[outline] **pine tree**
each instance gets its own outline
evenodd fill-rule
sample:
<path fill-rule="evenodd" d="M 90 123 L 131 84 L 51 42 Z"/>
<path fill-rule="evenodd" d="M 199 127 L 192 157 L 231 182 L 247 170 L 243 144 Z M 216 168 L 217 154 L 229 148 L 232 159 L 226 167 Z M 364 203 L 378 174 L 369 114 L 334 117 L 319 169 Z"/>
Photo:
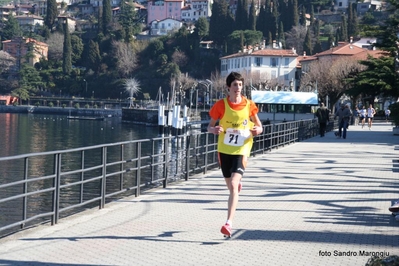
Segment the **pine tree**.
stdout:
<path fill-rule="evenodd" d="M 228 35 L 232 32 L 234 21 L 228 8 L 227 2 L 224 0 L 215 0 L 212 6 L 212 15 L 210 19 L 209 30 L 209 37 L 218 45 L 223 45 Z"/>
<path fill-rule="evenodd" d="M 71 39 L 68 26 L 68 19 L 65 19 L 64 28 L 64 35 L 63 54 L 63 72 L 65 75 L 69 75 L 72 69 L 72 52 Z"/>
<path fill-rule="evenodd" d="M 298 26 L 299 24 L 299 18 L 298 9 L 299 11 L 298 4 L 298 0 L 292 0 L 292 12 L 293 14 L 292 19 L 293 23 L 292 21 L 292 26 Z M 305 12 L 306 14 L 306 11 Z"/>
<path fill-rule="evenodd" d="M 131 41 L 133 38 L 134 31 L 134 27 L 136 23 L 135 19 L 136 17 L 136 13 L 132 5 L 133 4 L 132 2 L 126 3 L 125 1 L 121 1 L 121 4 L 120 11 L 118 19 L 119 23 L 122 27 L 124 32 L 125 40 L 127 42 Z"/>
<path fill-rule="evenodd" d="M 10 13 L 9 17 L 8 15 L 8 20 L 4 22 L 4 27 L 1 33 L 0 34 L 1 35 L 3 40 L 9 40 L 15 37 L 21 36 L 22 34 L 19 24 L 15 17 Z"/>
<path fill-rule="evenodd" d="M 110 30 L 108 30 L 112 21 L 112 15 L 111 4 L 110 0 L 103 0 L 103 4 L 102 21 L 102 31 L 104 35 L 107 35 L 109 31 Z"/>
<path fill-rule="evenodd" d="M 302 6 L 301 17 L 300 21 L 300 25 L 305 26 L 305 28 L 307 23 L 306 16 L 306 10 L 305 6 Z"/>
<path fill-rule="evenodd" d="M 312 39 L 311 35 L 312 35 L 310 27 L 309 27 L 307 31 L 307 33 L 305 37 L 303 48 L 304 52 L 305 51 L 307 55 L 311 55 L 313 54 L 312 43 Z"/>
<path fill-rule="evenodd" d="M 285 46 L 285 38 L 284 31 L 283 22 L 280 22 L 279 29 L 278 40 L 279 46 L 281 43 L 281 48 L 285 48 L 286 44 Z"/>
<path fill-rule="evenodd" d="M 347 41 L 348 39 L 347 21 L 347 20 L 345 15 L 342 15 L 341 18 L 342 19 L 341 26 L 340 37 L 340 41 Z"/>
<path fill-rule="evenodd" d="M 56 0 L 47 0 L 47 9 L 45 18 L 44 23 L 52 33 L 53 30 L 53 27 L 56 19 L 58 15 L 57 3 Z"/>
<path fill-rule="evenodd" d="M 93 41 L 94 40 L 90 40 L 88 50 L 87 59 L 87 63 L 89 67 L 93 70 L 97 70 L 100 62 L 101 60 L 100 52 L 98 43 Z"/>
<path fill-rule="evenodd" d="M 256 15 L 255 2 L 252 0 L 249 16 L 249 30 L 251 30 L 255 31 L 256 29 Z"/>

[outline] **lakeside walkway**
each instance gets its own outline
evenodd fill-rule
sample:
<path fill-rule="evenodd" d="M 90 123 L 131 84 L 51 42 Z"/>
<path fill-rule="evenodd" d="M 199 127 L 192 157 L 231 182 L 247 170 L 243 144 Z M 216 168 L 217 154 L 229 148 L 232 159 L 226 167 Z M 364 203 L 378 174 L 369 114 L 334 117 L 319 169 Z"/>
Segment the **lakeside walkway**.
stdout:
<path fill-rule="evenodd" d="M 149 191 L 139 197 L 126 198 L 109 204 L 102 210 L 95 209 L 61 220 L 56 226 L 44 225 L 0 239 L 0 265 L 155 265 L 346 265 L 365 265 L 372 254 L 399 255 L 399 224 L 388 210 L 393 200 L 399 199 L 399 136 L 393 136 L 391 124 L 380 122 L 374 124 L 372 130 L 358 126 L 349 126 L 347 139 L 336 139 L 332 131 L 323 138 L 317 137 L 285 147 L 264 155 L 250 158 L 243 182 L 243 189 L 234 222 L 232 239 L 224 238 L 219 231 L 225 221 L 228 193 L 219 170 L 210 172 L 205 176 L 192 177 L 189 181 L 170 185 L 166 188 Z"/>

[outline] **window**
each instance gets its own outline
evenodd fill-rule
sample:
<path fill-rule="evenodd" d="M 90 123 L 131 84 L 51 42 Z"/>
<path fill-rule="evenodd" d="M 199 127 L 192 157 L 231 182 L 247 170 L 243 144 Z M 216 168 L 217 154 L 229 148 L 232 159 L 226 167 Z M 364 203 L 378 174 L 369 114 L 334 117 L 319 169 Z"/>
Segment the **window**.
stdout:
<path fill-rule="evenodd" d="M 277 76 L 277 74 L 276 70 L 272 70 L 271 73 L 271 78 L 276 78 Z"/>
<path fill-rule="evenodd" d="M 286 67 L 290 66 L 289 65 L 289 58 L 285 58 L 284 62 L 285 60 L 284 65 Z"/>
<path fill-rule="evenodd" d="M 261 66 L 262 64 L 262 59 L 264 58 L 260 57 L 256 57 L 255 60 L 255 65 L 257 66 Z"/>
<path fill-rule="evenodd" d="M 273 67 L 277 67 L 279 63 L 278 60 L 278 58 L 271 58 L 271 66 Z"/>

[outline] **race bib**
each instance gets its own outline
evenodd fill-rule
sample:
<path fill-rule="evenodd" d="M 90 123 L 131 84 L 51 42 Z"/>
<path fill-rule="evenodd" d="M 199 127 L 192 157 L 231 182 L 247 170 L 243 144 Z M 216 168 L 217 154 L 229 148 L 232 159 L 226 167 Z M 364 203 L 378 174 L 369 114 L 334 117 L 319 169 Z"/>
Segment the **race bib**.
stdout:
<path fill-rule="evenodd" d="M 225 133 L 224 140 L 224 144 L 232 146 L 240 146 L 244 145 L 245 140 L 246 140 L 251 137 L 251 132 L 247 129 L 248 130 L 243 130 L 228 128 Z"/>

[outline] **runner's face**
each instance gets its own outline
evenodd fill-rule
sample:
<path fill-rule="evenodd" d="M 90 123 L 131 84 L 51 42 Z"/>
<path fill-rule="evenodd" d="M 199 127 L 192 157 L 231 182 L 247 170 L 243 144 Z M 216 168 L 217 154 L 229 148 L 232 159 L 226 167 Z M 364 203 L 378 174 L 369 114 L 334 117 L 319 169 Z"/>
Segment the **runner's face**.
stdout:
<path fill-rule="evenodd" d="M 231 94 L 235 95 L 236 96 L 240 95 L 241 93 L 243 84 L 242 81 L 234 80 L 231 84 L 230 89 L 229 89 Z"/>

